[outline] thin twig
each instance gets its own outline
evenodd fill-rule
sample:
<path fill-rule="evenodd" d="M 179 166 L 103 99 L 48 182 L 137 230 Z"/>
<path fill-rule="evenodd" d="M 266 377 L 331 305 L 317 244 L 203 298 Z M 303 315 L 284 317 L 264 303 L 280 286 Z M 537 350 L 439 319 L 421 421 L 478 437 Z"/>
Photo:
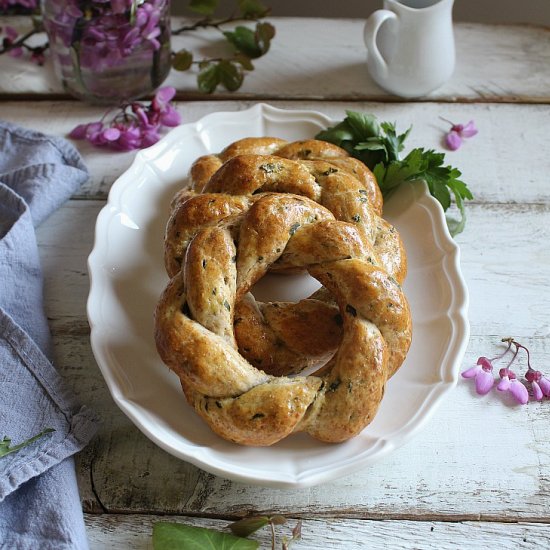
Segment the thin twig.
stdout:
<path fill-rule="evenodd" d="M 172 35 L 178 35 L 184 32 L 193 31 L 202 28 L 212 27 L 218 29 L 222 26 L 231 23 L 243 21 L 256 21 L 266 16 L 269 12 L 267 9 L 266 12 L 261 14 L 256 17 L 248 17 L 232 15 L 220 20 L 213 20 L 207 17 L 198 21 L 191 25 L 183 26 L 172 31 Z"/>
<path fill-rule="evenodd" d="M 27 39 L 38 33 L 42 32 L 41 30 L 33 29 L 24 35 L 20 37 L 14 42 L 10 43 L 5 40 L 1 49 L 0 47 L 0 54 L 2 54 L 17 48 L 20 47 L 25 47 L 28 49 L 32 49 L 24 43 Z"/>

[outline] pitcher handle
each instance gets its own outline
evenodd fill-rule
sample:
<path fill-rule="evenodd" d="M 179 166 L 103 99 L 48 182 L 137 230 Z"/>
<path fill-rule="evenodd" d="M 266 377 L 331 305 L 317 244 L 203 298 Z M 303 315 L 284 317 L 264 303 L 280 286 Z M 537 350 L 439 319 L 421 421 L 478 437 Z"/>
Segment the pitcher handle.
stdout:
<path fill-rule="evenodd" d="M 393 12 L 385 9 L 381 9 L 374 12 L 370 15 L 366 21 L 364 29 L 364 41 L 368 52 L 368 56 L 371 56 L 382 76 L 387 76 L 388 70 L 387 64 L 376 44 L 376 40 L 379 29 L 384 22 L 389 19 L 397 19 L 397 15 Z"/>

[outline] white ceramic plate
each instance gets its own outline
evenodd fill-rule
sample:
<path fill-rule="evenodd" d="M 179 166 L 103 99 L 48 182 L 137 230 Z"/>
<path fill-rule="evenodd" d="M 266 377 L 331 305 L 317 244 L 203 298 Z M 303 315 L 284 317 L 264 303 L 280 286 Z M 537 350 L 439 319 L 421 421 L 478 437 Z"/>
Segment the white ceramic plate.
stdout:
<path fill-rule="evenodd" d="M 301 487 L 328 481 L 365 467 L 410 439 L 427 420 L 445 394 L 453 388 L 468 339 L 467 291 L 459 269 L 459 249 L 448 234 L 442 209 L 422 186 L 403 186 L 385 205 L 385 215 L 400 231 L 408 253 L 409 273 L 404 287 L 410 302 L 413 320 L 413 343 L 404 365 L 389 382 L 380 410 L 373 422 L 356 438 L 339 445 L 323 444 L 304 434 L 294 435 L 269 448 L 248 448 L 235 445 L 216 436 L 185 402 L 177 377 L 166 368 L 157 355 L 153 337 L 153 312 L 158 298 L 167 281 L 163 266 L 163 235 L 171 197 L 184 182 L 192 161 L 200 155 L 218 151 L 234 140 L 248 136 L 276 136 L 290 140 L 309 138 L 334 122 L 317 112 L 280 110 L 265 104 L 258 104 L 246 111 L 212 114 L 195 123 L 179 126 L 151 148 L 138 153 L 132 166 L 113 184 L 107 204 L 98 215 L 94 248 L 89 258 L 91 285 L 88 304 L 92 349 L 112 395 L 117 404 L 147 436 L 165 450 L 210 472 L 232 479 L 277 487 Z M 293 278 L 294 285 L 286 290 L 291 299 L 304 295 L 309 282 Z"/>

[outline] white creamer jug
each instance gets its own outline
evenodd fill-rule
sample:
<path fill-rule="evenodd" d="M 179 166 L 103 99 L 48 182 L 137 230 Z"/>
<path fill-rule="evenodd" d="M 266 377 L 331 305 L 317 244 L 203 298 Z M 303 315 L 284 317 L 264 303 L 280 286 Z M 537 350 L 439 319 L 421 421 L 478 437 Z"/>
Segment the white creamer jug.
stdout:
<path fill-rule="evenodd" d="M 453 72 L 455 64 L 455 51 L 452 21 L 453 0 L 384 0 L 384 9 L 378 10 L 371 14 L 367 20 L 364 31 L 364 37 L 367 50 L 367 65 L 370 75 L 381 87 L 394 94 L 404 97 L 416 97 L 424 95 L 436 89 L 449 79 Z"/>

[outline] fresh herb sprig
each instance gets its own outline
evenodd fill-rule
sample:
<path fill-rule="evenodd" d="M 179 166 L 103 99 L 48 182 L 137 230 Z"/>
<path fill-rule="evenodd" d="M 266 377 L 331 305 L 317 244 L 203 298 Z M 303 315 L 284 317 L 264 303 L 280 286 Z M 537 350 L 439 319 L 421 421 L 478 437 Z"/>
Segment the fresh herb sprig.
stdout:
<path fill-rule="evenodd" d="M 348 111 L 346 118 L 334 126 L 322 131 L 315 136 L 318 139 L 333 143 L 345 149 L 349 154 L 365 163 L 374 173 L 385 199 L 404 182 L 425 181 L 432 196 L 439 201 L 445 212 L 451 206 L 453 199 L 459 213 L 458 220 L 446 216 L 450 233 L 454 236 L 463 231 L 466 220 L 466 215 L 464 201 L 474 197 L 465 183 L 460 180 L 461 173 L 458 169 L 444 165 L 445 155 L 432 149 L 416 148 L 412 150 L 401 160 L 400 155 L 404 148 L 404 143 L 412 128 L 408 128 L 404 133 L 398 135 L 395 124 L 387 122 L 379 123 L 375 115 Z"/>
<path fill-rule="evenodd" d="M 11 446 L 11 440 L 8 436 L 4 436 L 0 441 L 0 458 L 9 454 L 16 452 L 25 447 L 31 444 L 35 441 L 47 434 L 56 431 L 52 428 L 47 428 L 42 431 L 36 435 L 16 445 Z"/>
<path fill-rule="evenodd" d="M 279 515 L 273 516 L 250 516 L 232 523 L 228 526 L 232 534 L 214 529 L 187 525 L 179 523 L 167 522 L 156 522 L 153 527 L 153 550 L 172 550 L 176 548 L 207 548 L 225 550 L 254 550 L 259 548 L 258 541 L 246 538 L 265 526 L 270 526 L 271 534 L 271 549 L 275 550 L 277 544 L 275 526 L 286 524 L 286 517 Z M 289 550 L 290 546 L 301 538 L 301 521 L 298 521 L 293 529 L 291 538 L 283 537 L 281 544 L 281 550 Z"/>

